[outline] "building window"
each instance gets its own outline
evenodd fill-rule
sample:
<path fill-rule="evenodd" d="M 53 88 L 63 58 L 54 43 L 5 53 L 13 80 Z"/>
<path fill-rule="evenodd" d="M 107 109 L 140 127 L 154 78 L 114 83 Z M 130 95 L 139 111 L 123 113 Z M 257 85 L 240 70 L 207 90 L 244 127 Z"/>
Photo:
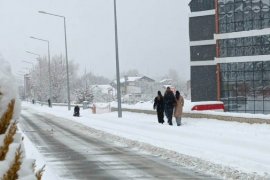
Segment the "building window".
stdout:
<path fill-rule="evenodd" d="M 203 11 L 208 10 L 215 9 L 215 0 L 192 0 L 189 4 L 191 12 Z"/>
<path fill-rule="evenodd" d="M 233 32 L 246 31 L 256 29 L 270 28 L 270 7 L 269 9 L 270 4 L 270 0 L 218 0 L 219 12 L 219 25 L 220 33 L 226 33 Z"/>
<path fill-rule="evenodd" d="M 270 114 L 270 61 L 263 62 L 261 61 L 259 62 L 233 63 L 221 64 L 221 100 L 224 102 L 226 111 L 235 112 L 260 113 Z"/>
<path fill-rule="evenodd" d="M 218 41 L 220 49 L 220 57 L 227 57 L 244 56 L 263 55 L 265 55 L 270 54 L 270 35 L 265 35 L 261 36 L 248 37 L 240 38 L 236 38 L 220 40 Z"/>

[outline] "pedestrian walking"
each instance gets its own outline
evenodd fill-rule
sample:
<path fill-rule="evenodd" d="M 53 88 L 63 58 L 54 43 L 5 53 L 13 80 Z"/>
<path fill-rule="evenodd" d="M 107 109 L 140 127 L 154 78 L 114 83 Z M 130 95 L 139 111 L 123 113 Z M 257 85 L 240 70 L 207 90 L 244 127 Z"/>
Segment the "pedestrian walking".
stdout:
<path fill-rule="evenodd" d="M 77 104 L 74 108 L 74 111 L 73 116 L 75 116 L 79 117 L 80 115 L 80 108 Z"/>
<path fill-rule="evenodd" d="M 51 107 L 51 101 L 49 97 L 48 102 L 48 106 Z"/>
<path fill-rule="evenodd" d="M 155 97 L 154 102 L 153 108 L 156 110 L 158 119 L 158 123 L 159 123 L 163 124 L 164 122 L 164 99 L 160 91 L 158 91 L 158 95 Z"/>
<path fill-rule="evenodd" d="M 167 88 L 164 95 L 164 106 L 165 114 L 168 120 L 168 124 L 170 125 L 174 125 L 172 123 L 172 119 L 174 106 L 176 102 L 175 96 L 174 95 L 170 88 L 171 87 L 167 87 Z"/>
<path fill-rule="evenodd" d="M 184 98 L 181 96 L 179 91 L 176 91 L 176 96 L 175 94 L 176 102 L 174 113 L 174 116 L 176 120 L 177 126 L 180 126 L 181 124 L 181 119 L 183 110 L 184 102 Z"/>

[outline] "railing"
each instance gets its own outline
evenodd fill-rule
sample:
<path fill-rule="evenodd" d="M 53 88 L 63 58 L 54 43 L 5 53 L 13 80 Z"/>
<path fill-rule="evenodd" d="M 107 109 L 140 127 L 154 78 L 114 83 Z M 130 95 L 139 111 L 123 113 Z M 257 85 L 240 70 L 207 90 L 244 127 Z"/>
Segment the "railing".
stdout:
<path fill-rule="evenodd" d="M 235 112 L 236 116 L 225 115 L 227 114 L 225 112 L 222 116 L 220 112 L 217 112 L 216 115 L 214 111 L 213 114 L 207 114 L 207 112 L 201 112 L 193 111 L 195 112 L 190 111 L 192 112 L 184 112 L 182 117 L 195 118 L 201 119 L 202 118 L 219 120 L 226 121 L 230 121 L 237 122 L 255 124 L 253 123 L 266 124 L 270 124 L 270 118 L 268 119 L 259 118 L 255 117 L 237 117 L 237 112 L 236 114 Z M 156 111 L 152 110 L 146 110 L 134 109 L 122 108 L 123 111 L 126 111 L 138 113 L 152 114 L 156 114 Z M 113 108 L 112 106 L 112 111 L 117 111 L 117 108 Z M 254 116 L 256 116 L 255 114 Z"/>

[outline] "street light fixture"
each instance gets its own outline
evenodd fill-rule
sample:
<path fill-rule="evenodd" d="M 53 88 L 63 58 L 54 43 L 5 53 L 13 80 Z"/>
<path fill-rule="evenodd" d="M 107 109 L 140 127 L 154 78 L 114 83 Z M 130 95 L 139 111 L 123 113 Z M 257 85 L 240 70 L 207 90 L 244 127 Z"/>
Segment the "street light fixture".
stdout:
<path fill-rule="evenodd" d="M 50 44 L 48 40 L 38 38 L 31 36 L 30 37 L 30 38 L 41 41 L 46 42 L 48 46 L 48 64 L 49 78 L 49 100 L 52 101 L 51 96 L 52 98 L 52 92 L 51 79 L 51 75 L 50 60 L 50 47 L 49 43 Z M 49 106 L 52 107 L 50 102 Z"/>
<path fill-rule="evenodd" d="M 120 77 L 119 62 L 118 44 L 118 37 L 117 20 L 117 15 L 116 0 L 114 0 L 114 17 L 115 33 L 115 42 L 116 58 L 116 67 L 117 83 L 117 91 L 118 107 L 118 117 L 121 118 L 122 116 L 121 99 L 120 81 Z"/>
<path fill-rule="evenodd" d="M 40 59 L 40 55 L 32 52 L 30 51 L 26 51 L 27 53 L 35 55 L 39 57 Z"/>
<path fill-rule="evenodd" d="M 69 78 L 69 74 L 68 59 L 67 43 L 66 28 L 66 20 L 65 16 L 54 14 L 43 11 L 37 11 L 40 13 L 54 16 L 58 17 L 63 18 L 64 22 L 64 26 L 65 42 L 65 46 L 66 60 L 66 64 L 67 80 L 67 95 L 68 97 L 67 96 L 68 100 L 68 110 L 71 110 L 70 101 L 70 91 Z"/>
<path fill-rule="evenodd" d="M 23 60 L 22 62 L 30 64 L 34 67 L 34 63 L 27 61 Z"/>

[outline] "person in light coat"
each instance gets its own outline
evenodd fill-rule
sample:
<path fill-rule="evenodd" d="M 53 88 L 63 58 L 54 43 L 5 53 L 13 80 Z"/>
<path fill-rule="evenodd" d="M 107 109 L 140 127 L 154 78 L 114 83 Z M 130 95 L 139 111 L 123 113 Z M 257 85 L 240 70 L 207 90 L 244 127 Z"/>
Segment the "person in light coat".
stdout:
<path fill-rule="evenodd" d="M 184 98 L 181 96 L 179 91 L 176 91 L 175 97 L 176 99 L 176 103 L 174 111 L 174 116 L 176 120 L 177 126 L 180 126 L 181 124 L 181 119 L 183 110 L 184 102 Z"/>

